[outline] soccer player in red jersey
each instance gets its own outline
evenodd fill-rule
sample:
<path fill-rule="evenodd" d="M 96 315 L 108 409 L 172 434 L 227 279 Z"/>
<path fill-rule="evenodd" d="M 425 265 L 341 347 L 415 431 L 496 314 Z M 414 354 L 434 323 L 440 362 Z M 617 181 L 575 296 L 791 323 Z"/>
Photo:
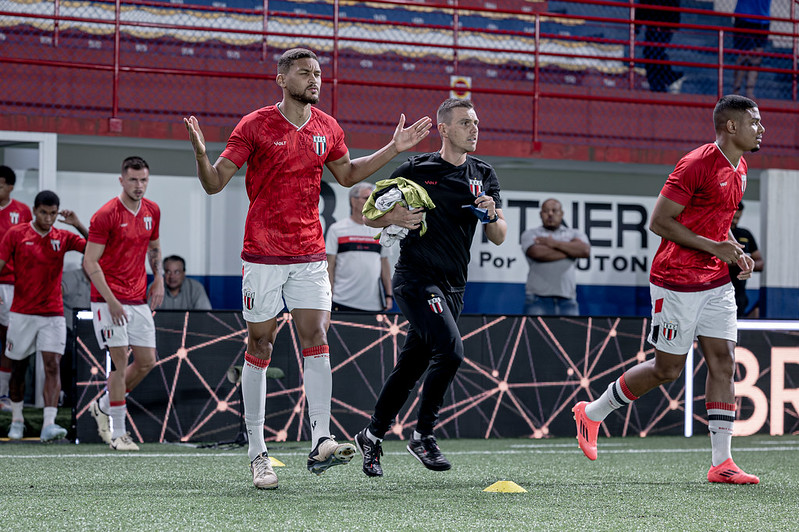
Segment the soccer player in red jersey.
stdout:
<path fill-rule="evenodd" d="M 92 217 L 84 260 L 84 268 L 92 283 L 91 300 L 94 327 L 99 346 L 108 348 L 113 366 L 107 381 L 107 392 L 89 405 L 89 411 L 96 421 L 101 438 L 114 450 L 134 451 L 139 449 L 125 429 L 126 409 L 125 395 L 136 387 L 155 365 L 155 329 L 151 311 L 162 303 L 164 292 L 159 234 L 160 210 L 157 204 L 144 198 L 149 180 L 149 166 L 141 157 L 127 157 L 122 164 L 120 180 L 122 192 L 99 209 Z M 150 288 L 148 305 L 145 255 L 149 261 L 155 280 Z M 128 346 L 133 351 L 134 361 L 128 365 Z"/>
<path fill-rule="evenodd" d="M 7 355 L 12 362 L 10 389 L 12 420 L 8 436 L 12 441 L 21 439 L 24 431 L 23 400 L 28 357 L 37 350 L 41 351 L 45 374 L 44 391 L 44 417 L 40 438 L 44 443 L 66 437 L 67 430 L 55 423 L 59 395 L 61 390 L 60 373 L 60 359 L 64 352 L 66 340 L 66 332 L 61 285 L 64 256 L 69 251 L 84 252 L 86 240 L 72 232 L 53 227 L 59 212 L 60 199 L 53 191 L 40 191 L 34 199 L 34 221 L 17 225 L 8 230 L 0 243 L 0 272 L 12 258 L 17 272 L 14 285 L 15 295 L 10 311 L 7 341 Z M 63 210 L 61 221 L 73 226 L 85 237 L 89 234 L 73 211 Z"/>
<path fill-rule="evenodd" d="M 736 264 L 741 268 L 740 279 L 749 278 L 754 268 L 754 260 L 743 251 L 731 232 L 731 222 L 746 188 L 747 166 L 742 154 L 759 150 L 764 130 L 756 102 L 742 96 L 731 95 L 722 97 L 716 104 L 713 115 L 717 140 L 693 150 L 680 160 L 661 191 L 651 217 L 650 229 L 662 238 L 650 271 L 650 288 L 652 304 L 652 328 L 648 339 L 655 347 L 655 357 L 626 371 L 594 402 L 578 402 L 574 409 L 580 447 L 590 460 L 597 458 L 596 443 L 599 425 L 612 411 L 624 407 L 651 390 L 678 378 L 684 368 L 686 355 L 697 337 L 707 366 L 706 403 L 712 450 L 712 466 L 707 474 L 708 481 L 738 484 L 757 484 L 759 477 L 743 472 L 731 459 L 731 442 L 735 412 L 734 372 L 735 368 L 734 351 L 737 338 L 736 303 L 728 269 L 729 265 Z"/>
<path fill-rule="evenodd" d="M 411 148 L 428 135 L 432 121 L 426 116 L 407 128 L 402 114 L 391 141 L 372 155 L 351 160 L 344 139 L 344 133 L 335 119 L 315 108 L 321 88 L 321 71 L 316 54 L 306 49 L 292 49 L 284 53 L 278 62 L 276 82 L 283 90 L 283 98 L 279 103 L 259 109 L 245 116 L 234 129 L 224 151 L 213 165 L 208 158 L 203 134 L 195 117 L 184 118 L 196 156 L 198 176 L 207 194 L 216 194 L 222 190 L 241 166 L 247 163 L 245 183 L 250 202 L 245 229 L 243 252 L 243 314 L 248 330 L 248 343 L 242 375 L 245 419 L 249 435 L 249 455 L 254 486 L 264 489 L 277 488 L 277 479 L 271 467 L 263 436 L 266 388 L 265 372 L 270 360 L 276 333 L 277 317 L 286 305 L 291 312 L 301 345 L 304 362 L 304 384 L 312 433 L 312 448 L 307 465 L 311 472 L 321 474 L 331 466 L 348 463 L 356 451 L 352 444 L 334 442 L 329 430 L 332 383 L 327 335 L 330 319 L 331 293 L 326 261 L 325 243 L 319 218 L 318 205 L 323 167 L 327 167 L 341 185 L 349 187 L 368 177 L 401 152 Z"/>
<path fill-rule="evenodd" d="M 11 376 L 11 360 L 5 356 L 5 350 L 10 308 L 13 300 L 14 288 L 14 271 L 13 264 L 7 264 L 0 274 L 0 411 L 11 411 L 9 395 L 9 384 Z M 9 166 L 0 166 L 0 239 L 14 225 L 27 223 L 32 220 L 31 211 L 27 205 L 10 197 L 16 182 L 16 174 Z"/>

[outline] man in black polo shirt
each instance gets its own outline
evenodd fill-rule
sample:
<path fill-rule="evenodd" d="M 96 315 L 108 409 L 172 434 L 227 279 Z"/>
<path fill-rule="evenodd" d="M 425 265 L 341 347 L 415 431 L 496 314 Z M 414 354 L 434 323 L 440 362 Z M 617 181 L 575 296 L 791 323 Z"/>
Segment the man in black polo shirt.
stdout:
<path fill-rule="evenodd" d="M 419 379 L 428 370 L 423 386 L 416 427 L 408 442 L 407 450 L 430 470 L 447 471 L 451 466 L 438 447 L 433 431 L 444 396 L 464 356 L 463 346 L 456 322 L 462 309 L 472 240 L 479 221 L 483 222 L 488 240 L 499 246 L 505 239 L 507 226 L 501 211 L 500 188 L 495 171 L 490 165 L 467 154 L 475 151 L 478 137 L 478 119 L 472 103 L 468 100 L 448 99 L 441 104 L 437 113 L 437 128 L 443 143 L 440 151 L 411 157 L 394 171 L 392 178 L 403 177 L 423 187 L 436 206 L 426 213 L 427 232 L 420 235 L 423 208 L 409 210 L 397 206 L 376 220 L 363 219 L 374 228 L 396 225 L 410 229 L 409 234 L 401 242 L 401 249 L 393 280 L 393 292 L 396 302 L 410 326 L 395 367 L 384 384 L 369 426 L 356 435 L 355 443 L 363 458 L 363 472 L 369 476 L 383 476 L 380 460 L 382 439 Z"/>

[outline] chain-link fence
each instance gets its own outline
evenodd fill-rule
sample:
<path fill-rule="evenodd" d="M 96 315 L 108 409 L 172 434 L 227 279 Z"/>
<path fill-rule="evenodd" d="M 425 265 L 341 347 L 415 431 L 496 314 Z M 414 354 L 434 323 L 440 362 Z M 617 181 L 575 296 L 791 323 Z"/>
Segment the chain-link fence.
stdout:
<path fill-rule="evenodd" d="M 650 2 L 568 1 L 511 1 L 407 2 L 200 0 L 172 3 L 143 0 L 69 2 L 24 0 L 0 0 L 0 74 L 5 79 L 0 104 L 3 113 L 65 118 L 96 119 L 116 118 L 143 123 L 176 122 L 188 114 L 198 114 L 206 125 L 230 127 L 246 112 L 280 100 L 281 94 L 274 82 L 276 58 L 286 49 L 302 45 L 319 53 L 325 85 L 319 107 L 334 114 L 351 134 L 387 134 L 402 111 L 410 117 L 433 113 L 437 104 L 453 90 L 476 101 L 481 117 L 481 144 L 500 146 L 503 142 L 558 143 L 606 146 L 683 148 L 707 140 L 706 113 L 702 113 L 702 127 L 694 127 L 698 108 L 710 109 L 720 94 L 736 91 L 757 97 L 762 109 L 781 109 L 784 137 L 771 136 L 780 155 L 796 155 L 799 150 L 797 139 L 797 4 L 791 0 L 773 0 L 769 32 L 733 27 L 735 0 Z M 137 134 L 147 136 L 147 126 L 140 126 Z"/>

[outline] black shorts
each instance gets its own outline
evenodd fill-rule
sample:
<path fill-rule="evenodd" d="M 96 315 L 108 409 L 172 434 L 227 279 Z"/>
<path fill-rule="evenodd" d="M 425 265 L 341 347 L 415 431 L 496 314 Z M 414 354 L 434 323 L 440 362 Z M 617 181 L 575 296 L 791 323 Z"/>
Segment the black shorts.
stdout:
<path fill-rule="evenodd" d="M 763 34 L 745 33 L 733 32 L 733 48 L 736 50 L 743 50 L 764 49 L 768 40 L 768 34 Z M 758 30 L 769 31 L 770 23 L 766 21 L 762 22 L 751 21 L 740 18 L 735 19 L 734 27 L 738 29 L 751 30 Z"/>

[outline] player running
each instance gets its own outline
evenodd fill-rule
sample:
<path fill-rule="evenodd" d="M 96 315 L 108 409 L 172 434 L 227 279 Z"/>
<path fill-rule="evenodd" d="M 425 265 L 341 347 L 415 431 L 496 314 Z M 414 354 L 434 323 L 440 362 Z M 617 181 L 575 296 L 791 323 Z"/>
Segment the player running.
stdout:
<path fill-rule="evenodd" d="M 713 114 L 717 140 L 693 150 L 680 160 L 661 191 L 651 217 L 650 229 L 663 238 L 654 258 L 650 274 L 650 286 L 652 305 L 652 328 L 648 339 L 655 347 L 655 358 L 641 363 L 622 374 L 595 402 L 578 402 L 574 408 L 579 446 L 590 460 L 597 459 L 597 436 L 600 423 L 614 410 L 624 407 L 651 390 L 678 378 L 684 368 L 686 355 L 697 336 L 707 365 L 706 404 L 712 451 L 712 465 L 707 476 L 709 482 L 741 484 L 758 484 L 758 477 L 744 472 L 731 459 L 731 441 L 735 416 L 734 353 L 737 336 L 736 304 L 734 290 L 729 280 L 728 265 L 736 264 L 742 269 L 738 279 L 750 278 L 755 263 L 731 234 L 731 222 L 747 185 L 747 164 L 742 154 L 759 150 L 764 130 L 756 102 L 742 96 L 730 95 L 719 99 Z"/>

